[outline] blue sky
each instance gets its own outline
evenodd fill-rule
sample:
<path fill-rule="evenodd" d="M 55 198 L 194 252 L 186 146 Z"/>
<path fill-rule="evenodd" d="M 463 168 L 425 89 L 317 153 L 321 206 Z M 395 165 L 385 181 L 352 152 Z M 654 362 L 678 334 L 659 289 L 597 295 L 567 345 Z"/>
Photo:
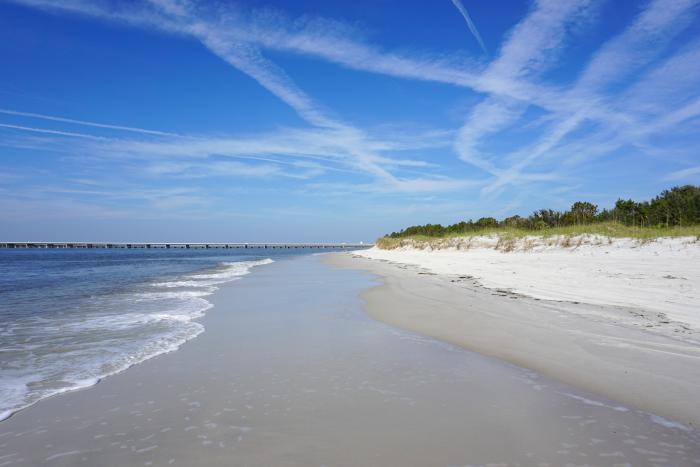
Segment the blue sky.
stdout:
<path fill-rule="evenodd" d="M 700 0 L 564 0 L 478 2 L 473 0 L 336 2 L 326 0 L 221 2 L 185 0 L 104 1 L 96 0 L 0 0 L 0 213 L 2 237 L 8 240 L 258 241 L 367 241 L 410 224 L 455 221 L 484 216 L 526 215 L 541 207 L 564 209 L 578 199 L 609 207 L 618 197 L 646 199 L 673 185 L 700 182 Z"/>

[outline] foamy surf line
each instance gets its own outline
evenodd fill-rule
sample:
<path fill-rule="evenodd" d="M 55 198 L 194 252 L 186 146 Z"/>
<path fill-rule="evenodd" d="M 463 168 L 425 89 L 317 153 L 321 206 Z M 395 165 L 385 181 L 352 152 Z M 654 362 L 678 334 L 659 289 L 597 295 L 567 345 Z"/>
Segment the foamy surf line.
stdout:
<path fill-rule="evenodd" d="M 214 305 L 205 298 L 218 290 L 220 285 L 241 279 L 255 267 L 272 263 L 272 258 L 254 261 L 222 262 L 217 267 L 185 274 L 165 281 L 153 281 L 144 288 L 129 293 L 95 298 L 113 306 L 108 312 L 94 312 L 42 322 L 37 318 L 14 324 L 3 330 L 3 335 L 12 336 L 32 333 L 32 339 L 43 343 L 24 348 L 12 342 L 0 349 L 0 355 L 12 355 L 15 359 L 9 369 L 3 371 L 0 380 L 0 421 L 48 397 L 93 386 L 104 378 L 118 373 L 146 360 L 175 350 L 204 331 L 204 325 L 195 321 Z M 78 347 L 75 351 L 51 358 L 54 349 L 49 346 L 58 335 L 67 342 L 62 345 Z M 32 356 L 36 351 L 45 353 L 40 360 Z"/>

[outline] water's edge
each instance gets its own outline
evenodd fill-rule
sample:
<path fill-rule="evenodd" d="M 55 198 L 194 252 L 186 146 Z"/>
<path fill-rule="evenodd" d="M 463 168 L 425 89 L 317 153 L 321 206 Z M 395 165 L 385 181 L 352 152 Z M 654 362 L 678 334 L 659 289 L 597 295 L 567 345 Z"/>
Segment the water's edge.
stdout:
<path fill-rule="evenodd" d="M 46 321 L 45 327 L 53 327 L 53 335 L 65 332 L 74 336 L 84 332 L 104 333 L 109 336 L 117 330 L 136 335 L 130 342 L 118 342 L 124 346 L 106 357 L 101 356 L 88 363 L 85 358 L 70 363 L 76 366 L 60 375 L 60 369 L 32 367 L 22 368 L 16 363 L 6 373 L 3 384 L 6 389 L 0 392 L 0 422 L 8 419 L 19 412 L 47 398 L 92 387 L 105 378 L 122 372 L 149 359 L 178 350 L 182 345 L 203 333 L 205 328 L 198 320 L 214 306 L 206 297 L 217 291 L 221 285 L 238 280 L 250 273 L 253 268 L 274 262 L 270 257 L 261 260 L 220 262 L 217 266 L 204 268 L 188 273 L 174 276 L 170 274 L 152 278 L 147 285 L 154 292 L 133 291 L 128 298 L 133 307 L 118 315 L 98 315 L 85 317 L 83 322 L 66 322 L 53 325 Z M 11 344 L 1 350 L 8 353 L 20 354 Z M 15 326 L 25 334 L 29 326 L 25 324 Z M 15 329 L 8 325 L 3 334 L 12 335 Z M 151 304 L 157 302 L 158 306 L 143 307 L 142 303 Z M 74 375 L 88 375 L 88 377 L 69 379 Z M 78 325 L 86 328 L 77 330 Z M 110 340 L 113 336 L 104 338 Z"/>

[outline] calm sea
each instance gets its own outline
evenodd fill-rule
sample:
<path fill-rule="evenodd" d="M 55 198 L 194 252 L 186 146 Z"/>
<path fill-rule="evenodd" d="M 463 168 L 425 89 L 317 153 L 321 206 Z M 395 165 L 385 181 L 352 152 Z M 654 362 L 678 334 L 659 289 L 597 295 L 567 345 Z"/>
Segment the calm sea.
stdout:
<path fill-rule="evenodd" d="M 16 250 L 0 250 L 0 420 L 41 399 L 59 393 L 95 384 L 100 378 L 123 370 L 146 359 L 175 349 L 205 330 L 197 320 L 212 305 L 205 299 L 223 283 L 240 279 L 259 266 L 301 254 L 309 254 L 313 250 L 295 249 L 182 250 L 125 249 L 103 250 Z"/>

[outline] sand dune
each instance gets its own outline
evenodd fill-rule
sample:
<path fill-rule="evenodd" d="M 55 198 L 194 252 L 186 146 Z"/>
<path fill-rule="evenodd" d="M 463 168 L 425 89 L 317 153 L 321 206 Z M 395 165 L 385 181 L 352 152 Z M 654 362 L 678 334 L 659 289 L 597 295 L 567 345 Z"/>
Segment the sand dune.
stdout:
<path fill-rule="evenodd" d="M 398 249 L 384 250 L 375 247 L 355 254 L 371 259 L 384 260 L 419 266 L 433 273 L 472 276 L 484 287 L 506 290 L 535 298 L 634 308 L 658 322 L 673 321 L 700 331 L 700 244 L 695 237 L 665 238 L 645 242 L 633 239 L 616 239 L 592 235 L 569 238 L 561 237 L 529 237 L 505 240 L 496 236 L 467 237 L 447 239 L 437 244 L 437 248 L 407 240 Z"/>

